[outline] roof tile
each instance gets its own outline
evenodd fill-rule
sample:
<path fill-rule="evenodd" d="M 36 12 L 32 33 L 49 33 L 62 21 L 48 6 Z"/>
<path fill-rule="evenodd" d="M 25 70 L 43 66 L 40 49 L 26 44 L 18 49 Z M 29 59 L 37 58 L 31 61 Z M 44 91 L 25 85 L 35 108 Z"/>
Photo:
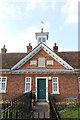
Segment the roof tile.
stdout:
<path fill-rule="evenodd" d="M 28 54 L 26 53 L 9 53 L 1 54 L 0 52 L 0 70 L 1 68 L 4 69 L 10 69 L 16 64 L 23 58 Z M 80 68 L 80 51 L 76 52 L 78 51 L 74 52 L 58 52 L 57 55 L 59 56 L 70 65 L 75 68 Z"/>

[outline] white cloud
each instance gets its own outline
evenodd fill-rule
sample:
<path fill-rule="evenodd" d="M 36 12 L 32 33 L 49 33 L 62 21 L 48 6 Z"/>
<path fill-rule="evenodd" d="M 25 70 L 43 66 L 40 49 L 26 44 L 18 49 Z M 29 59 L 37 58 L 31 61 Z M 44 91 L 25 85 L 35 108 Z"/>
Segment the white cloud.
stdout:
<path fill-rule="evenodd" d="M 26 11 L 28 11 L 28 12 L 34 9 L 36 5 L 36 0 L 27 0 L 26 5 Z"/>
<path fill-rule="evenodd" d="M 63 6 L 61 10 L 64 15 L 66 15 L 65 23 L 67 24 L 78 23 L 78 1 L 80 0 L 66 0 L 66 2 L 64 6 Z"/>
<path fill-rule="evenodd" d="M 4 44 L 5 45 L 6 45 L 7 50 L 8 48 L 8 52 L 26 52 L 27 50 L 26 51 L 26 47 L 30 42 L 31 44 L 33 47 L 33 48 L 37 45 L 37 41 L 35 36 L 35 32 L 40 32 L 40 27 L 38 30 L 37 26 L 32 25 L 27 28 L 26 29 L 26 30 L 21 33 L 17 35 L 12 35 L 8 33 L 7 34 L 8 28 L 9 27 L 4 25 L 6 24 L 0 24 L 0 38 L 1 36 L 0 43 L 0 48 L 2 48 Z M 44 31 L 48 31 L 46 30 L 50 28 L 50 24 L 46 22 L 45 21 L 44 30 Z"/>
<path fill-rule="evenodd" d="M 0 45 L 4 45 L 2 44 L 6 42 L 4 41 L 8 38 L 6 38 L 7 30 L 8 30 L 6 25 L 0 22 Z"/>
<path fill-rule="evenodd" d="M 8 34 L 5 34 L 5 28 L 3 31 L 1 34 L 2 34 L 0 41 L 0 48 L 2 48 L 4 44 L 5 46 L 6 44 L 6 48 L 8 48 L 8 52 L 26 52 L 27 50 L 26 51 L 26 47 L 29 43 L 33 44 L 31 45 L 35 47 L 37 44 L 37 42 L 35 38 L 35 32 L 39 30 L 34 26 L 31 26 L 28 28 L 22 33 L 16 36 L 12 36 Z"/>
<path fill-rule="evenodd" d="M 2 20 L 9 19 L 7 18 L 11 19 L 9 18 L 15 19 L 19 17 L 20 19 L 20 17 L 22 14 L 21 15 L 21 10 L 20 6 L 22 5 L 18 4 L 15 4 L 15 2 L 11 2 L 10 0 L 10 2 L 7 0 L 2 0 L 4 1 L 0 1 L 0 19 Z"/>
<path fill-rule="evenodd" d="M 9 18 L 14 19 L 23 19 L 23 17 L 27 17 L 25 16 L 29 15 L 29 12 L 34 10 L 35 8 L 39 7 L 40 10 L 45 11 L 49 9 L 50 7 L 50 9 L 54 9 L 56 4 L 55 5 L 56 1 L 55 0 L 51 1 L 53 0 L 0 0 L 0 19 L 9 19 L 7 18 L 11 19 Z"/>

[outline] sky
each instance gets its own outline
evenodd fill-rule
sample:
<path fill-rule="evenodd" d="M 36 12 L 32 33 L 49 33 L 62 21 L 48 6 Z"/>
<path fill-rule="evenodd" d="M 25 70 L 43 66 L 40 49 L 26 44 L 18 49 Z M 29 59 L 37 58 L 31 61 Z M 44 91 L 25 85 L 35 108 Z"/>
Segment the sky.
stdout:
<path fill-rule="evenodd" d="M 35 32 L 40 32 L 42 27 L 41 21 L 45 22 L 44 23 L 43 26 L 44 32 L 49 32 L 49 39 L 47 40 L 47 44 L 52 50 L 55 42 L 56 43 L 57 43 L 59 50 L 60 51 L 77 51 L 78 49 L 78 4 L 79 0 L 0 0 L 0 48 L 2 48 L 4 44 L 5 46 L 6 44 L 7 52 L 27 52 L 27 50 L 26 45 L 27 47 L 30 42 L 33 48 L 36 47 L 37 43 L 37 41 L 35 37 Z"/>

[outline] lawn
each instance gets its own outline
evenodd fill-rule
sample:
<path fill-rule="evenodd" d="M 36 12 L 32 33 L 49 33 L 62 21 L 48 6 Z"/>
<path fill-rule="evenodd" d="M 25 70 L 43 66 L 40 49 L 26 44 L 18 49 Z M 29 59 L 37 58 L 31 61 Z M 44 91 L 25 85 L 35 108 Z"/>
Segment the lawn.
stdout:
<path fill-rule="evenodd" d="M 71 118 L 74 119 L 72 118 L 79 119 L 80 117 L 80 106 L 78 105 L 70 105 L 66 106 L 64 105 L 61 105 L 57 106 L 61 119 L 62 118 Z"/>

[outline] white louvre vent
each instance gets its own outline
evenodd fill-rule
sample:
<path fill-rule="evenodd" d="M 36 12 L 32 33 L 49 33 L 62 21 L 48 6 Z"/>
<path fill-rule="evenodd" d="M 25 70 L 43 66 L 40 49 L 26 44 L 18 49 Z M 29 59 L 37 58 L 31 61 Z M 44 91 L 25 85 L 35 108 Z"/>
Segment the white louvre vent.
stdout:
<path fill-rule="evenodd" d="M 52 60 L 47 60 L 47 65 L 54 65 L 54 61 Z"/>
<path fill-rule="evenodd" d="M 38 67 L 45 67 L 45 57 L 39 57 L 38 60 Z"/>
<path fill-rule="evenodd" d="M 37 60 L 31 60 L 30 63 L 30 65 L 35 65 L 36 67 L 37 63 Z"/>

